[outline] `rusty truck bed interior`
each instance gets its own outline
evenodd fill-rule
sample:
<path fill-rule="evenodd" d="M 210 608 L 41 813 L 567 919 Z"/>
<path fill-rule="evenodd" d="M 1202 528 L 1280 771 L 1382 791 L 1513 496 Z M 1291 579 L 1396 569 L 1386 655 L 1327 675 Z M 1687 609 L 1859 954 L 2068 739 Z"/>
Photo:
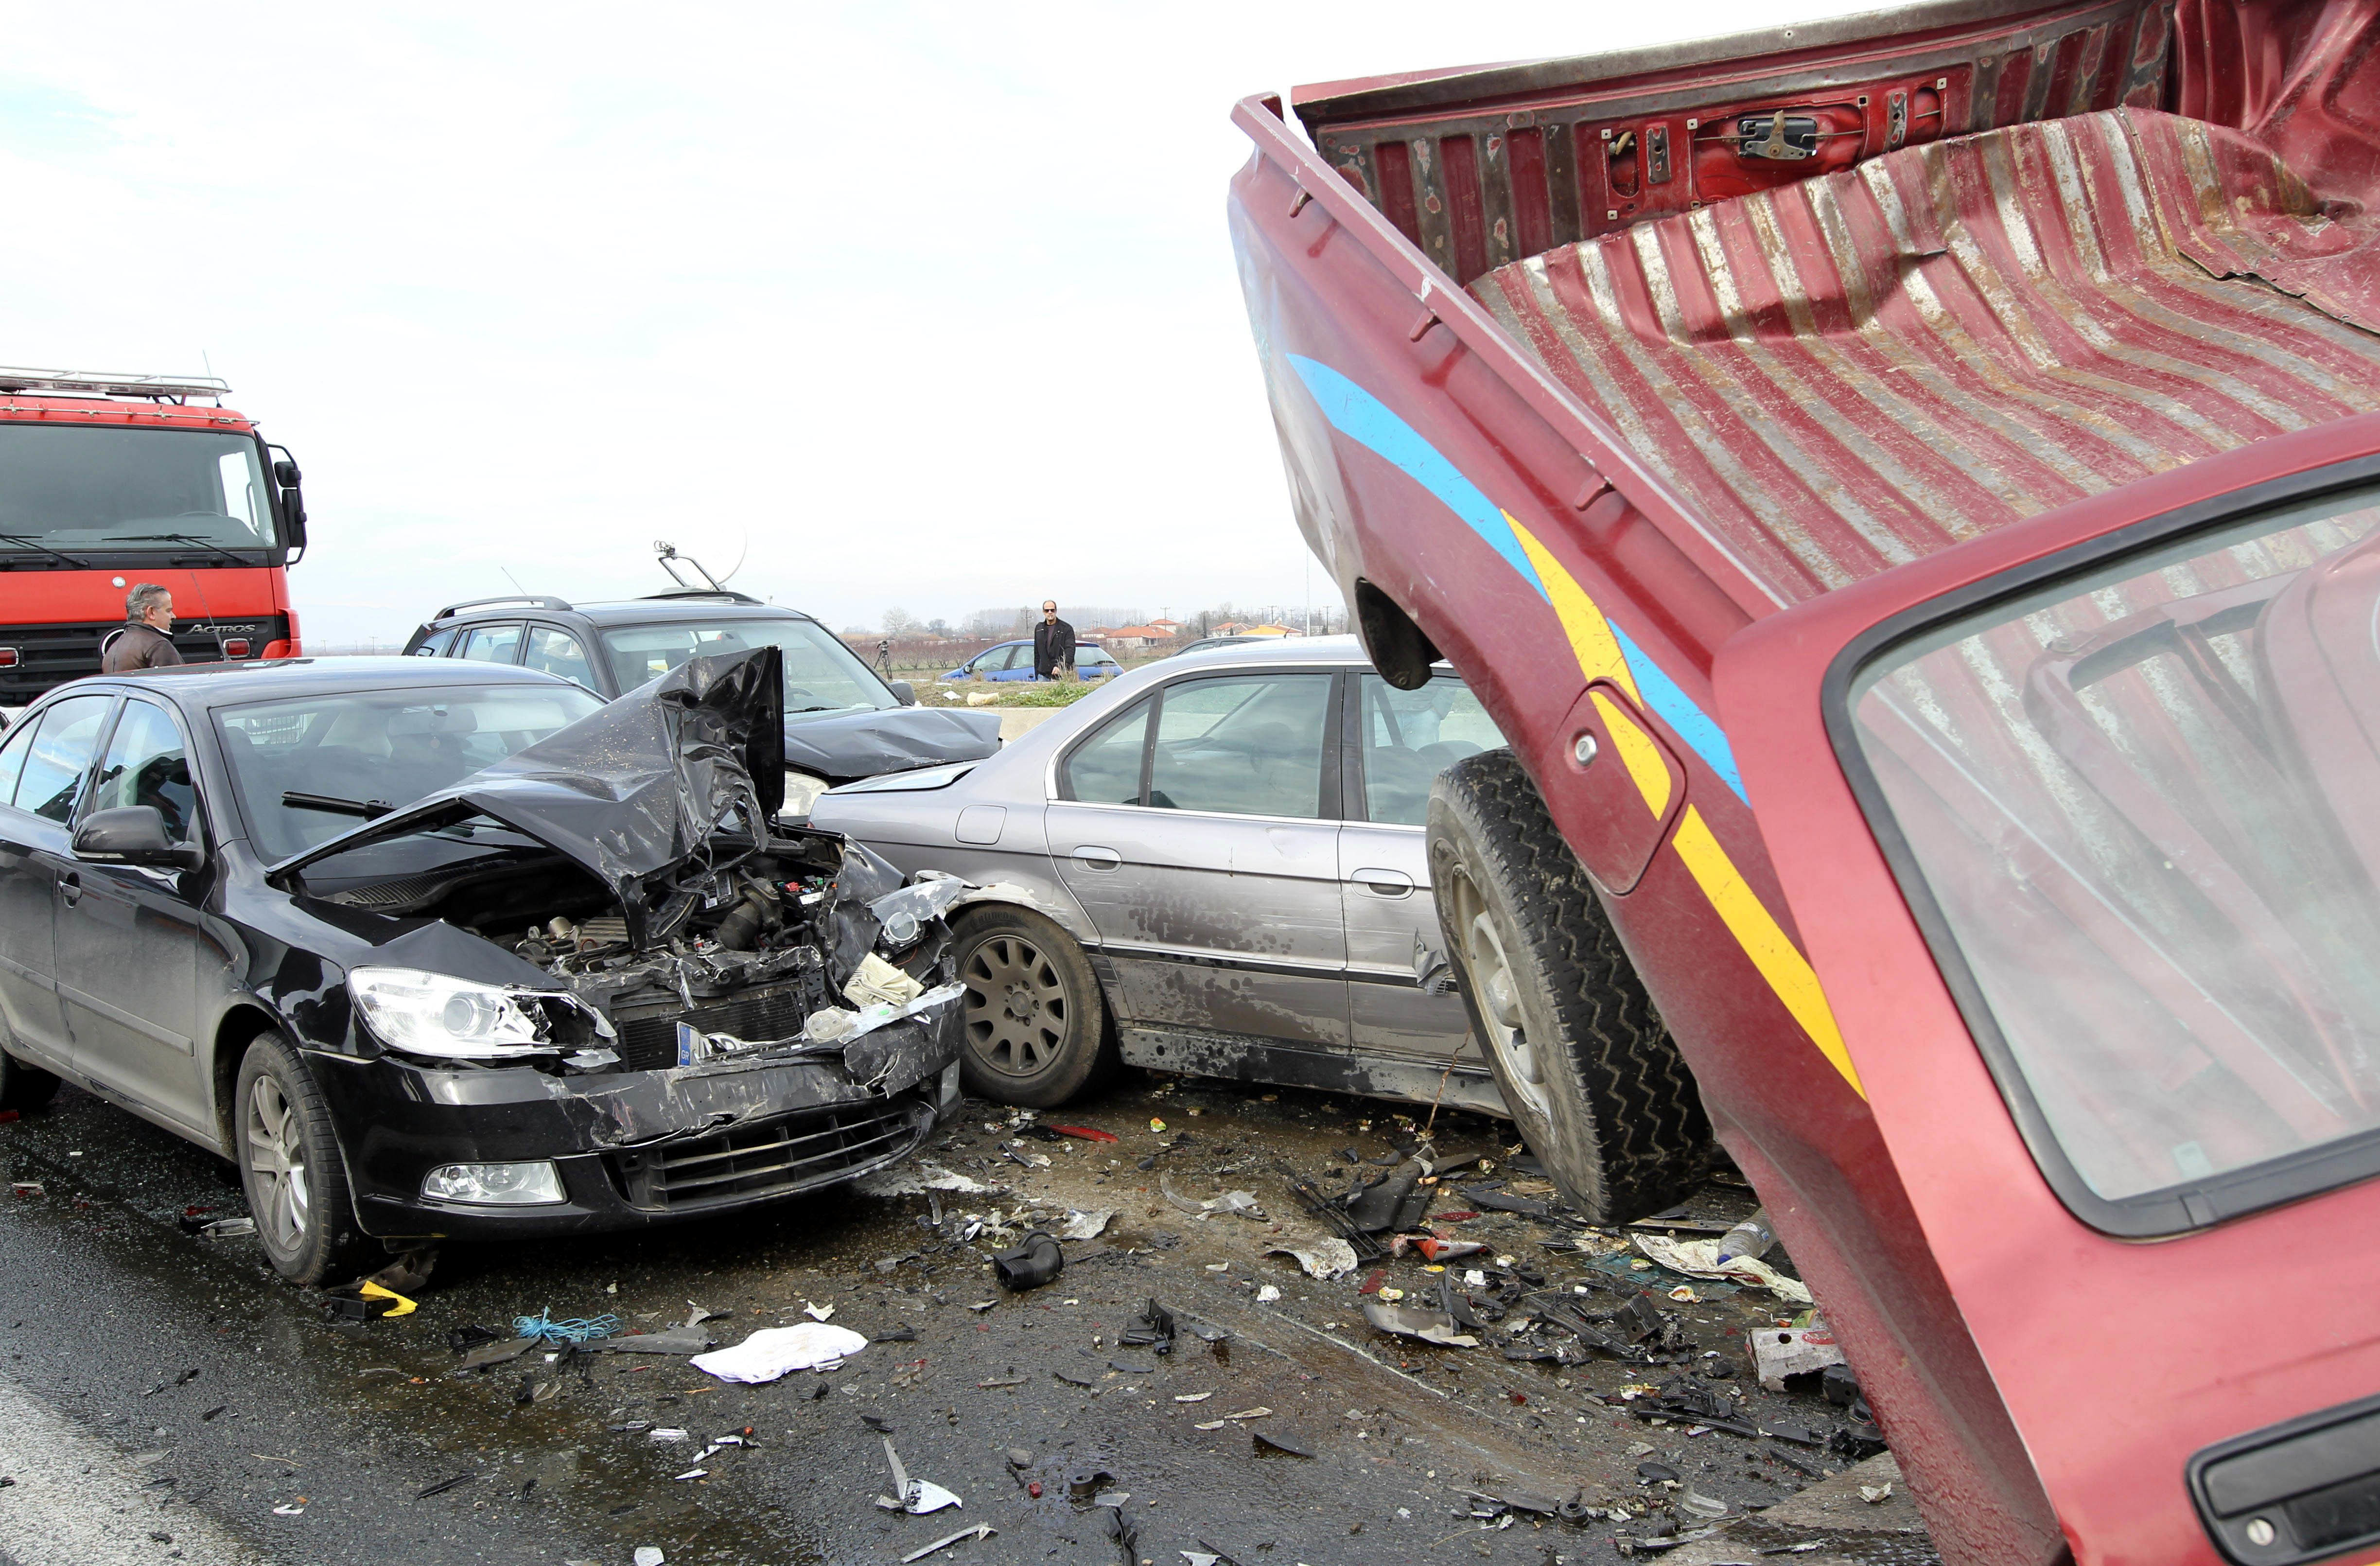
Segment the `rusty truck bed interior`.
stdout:
<path fill-rule="evenodd" d="M 1912 34 L 1908 19 L 1858 18 L 1808 30 L 1803 54 L 1729 62 L 1726 43 L 1300 91 L 1296 108 L 1325 156 L 1644 460 L 1785 600 L 1803 599 L 2014 519 L 2252 441 L 2380 406 L 2380 270 L 2362 200 L 2374 159 L 2339 155 L 2341 136 L 2285 114 L 2295 80 L 2239 80 L 2208 18 L 2186 6 L 2125 1 L 2023 21 L 2023 6 L 1936 7 L 1969 18 Z M 2330 81 L 2325 103 L 2363 84 Z"/>

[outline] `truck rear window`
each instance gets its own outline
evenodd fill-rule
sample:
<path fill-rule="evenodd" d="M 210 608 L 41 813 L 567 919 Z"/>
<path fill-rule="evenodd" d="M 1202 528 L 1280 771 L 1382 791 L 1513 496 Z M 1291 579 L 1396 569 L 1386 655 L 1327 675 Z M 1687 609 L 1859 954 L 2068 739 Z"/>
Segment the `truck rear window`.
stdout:
<path fill-rule="evenodd" d="M 2169 1232 L 2380 1170 L 2380 492 L 2307 503 L 2110 566 L 1936 629 L 1872 662 L 1851 682 L 1847 725 L 1856 778 L 1972 1025 L 2050 1181 L 2076 1208 L 2161 1208 L 2174 1221 L 2100 1223 L 2122 1232 Z"/>

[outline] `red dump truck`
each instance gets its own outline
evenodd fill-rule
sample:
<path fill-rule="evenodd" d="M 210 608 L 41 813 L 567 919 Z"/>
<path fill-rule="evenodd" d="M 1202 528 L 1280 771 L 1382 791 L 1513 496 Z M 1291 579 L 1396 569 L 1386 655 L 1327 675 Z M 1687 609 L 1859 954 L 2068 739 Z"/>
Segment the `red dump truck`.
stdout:
<path fill-rule="evenodd" d="M 285 567 L 306 544 L 300 471 L 284 448 L 267 445 L 251 419 L 221 405 L 230 389 L 221 380 L 0 369 L 0 707 L 21 707 L 66 681 L 99 672 L 102 638 L 125 623 L 125 594 L 132 584 L 156 581 L 174 592 L 176 644 L 188 662 L 290 656 L 300 651 L 298 623 L 287 593 Z"/>
<path fill-rule="evenodd" d="M 1574 1202 L 1615 1220 L 1670 1201 L 1697 1176 L 1713 1134 L 1756 1185 L 1867 1390 L 1945 1559 L 1955 1562 L 2296 1563 L 2380 1544 L 2380 10 L 2371 0 L 1948 0 L 1702 43 L 1318 86 L 1236 109 L 1256 150 L 1230 194 L 1237 258 L 1301 528 L 1339 580 L 1382 674 L 1409 685 L 1449 658 L 1513 742 L 1440 778 L 1428 832 L 1449 952 L 1515 1119 Z"/>

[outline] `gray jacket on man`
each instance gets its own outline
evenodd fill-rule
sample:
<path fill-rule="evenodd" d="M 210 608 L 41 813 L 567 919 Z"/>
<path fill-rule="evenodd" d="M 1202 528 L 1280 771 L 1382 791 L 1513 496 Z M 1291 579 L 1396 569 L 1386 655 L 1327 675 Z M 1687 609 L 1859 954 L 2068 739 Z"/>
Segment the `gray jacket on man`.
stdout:
<path fill-rule="evenodd" d="M 182 664 L 184 661 L 169 636 L 144 622 L 135 621 L 110 634 L 103 645 L 102 674 L 115 674 L 143 669 Z"/>

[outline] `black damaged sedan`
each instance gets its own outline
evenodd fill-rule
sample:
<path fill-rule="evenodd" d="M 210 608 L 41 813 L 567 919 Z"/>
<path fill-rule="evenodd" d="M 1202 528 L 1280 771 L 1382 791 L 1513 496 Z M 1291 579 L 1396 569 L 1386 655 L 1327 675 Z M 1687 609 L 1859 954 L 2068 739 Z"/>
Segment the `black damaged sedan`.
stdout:
<path fill-rule="evenodd" d="M 831 834 L 773 827 L 783 790 L 782 678 L 774 648 L 695 660 L 606 707 L 568 683 L 516 668 L 387 658 L 190 666 L 72 683 L 28 711 L 0 744 L 0 1108 L 38 1107 L 65 1078 L 237 1162 L 266 1253 L 284 1276 L 310 1284 L 363 1262 L 367 1237 L 399 1251 L 436 1242 L 629 1227 L 778 1199 L 852 1178 L 905 1156 L 957 1105 L 957 987 L 948 982 L 944 914 L 973 889 L 928 877 L 910 886 L 881 859 Z"/>

